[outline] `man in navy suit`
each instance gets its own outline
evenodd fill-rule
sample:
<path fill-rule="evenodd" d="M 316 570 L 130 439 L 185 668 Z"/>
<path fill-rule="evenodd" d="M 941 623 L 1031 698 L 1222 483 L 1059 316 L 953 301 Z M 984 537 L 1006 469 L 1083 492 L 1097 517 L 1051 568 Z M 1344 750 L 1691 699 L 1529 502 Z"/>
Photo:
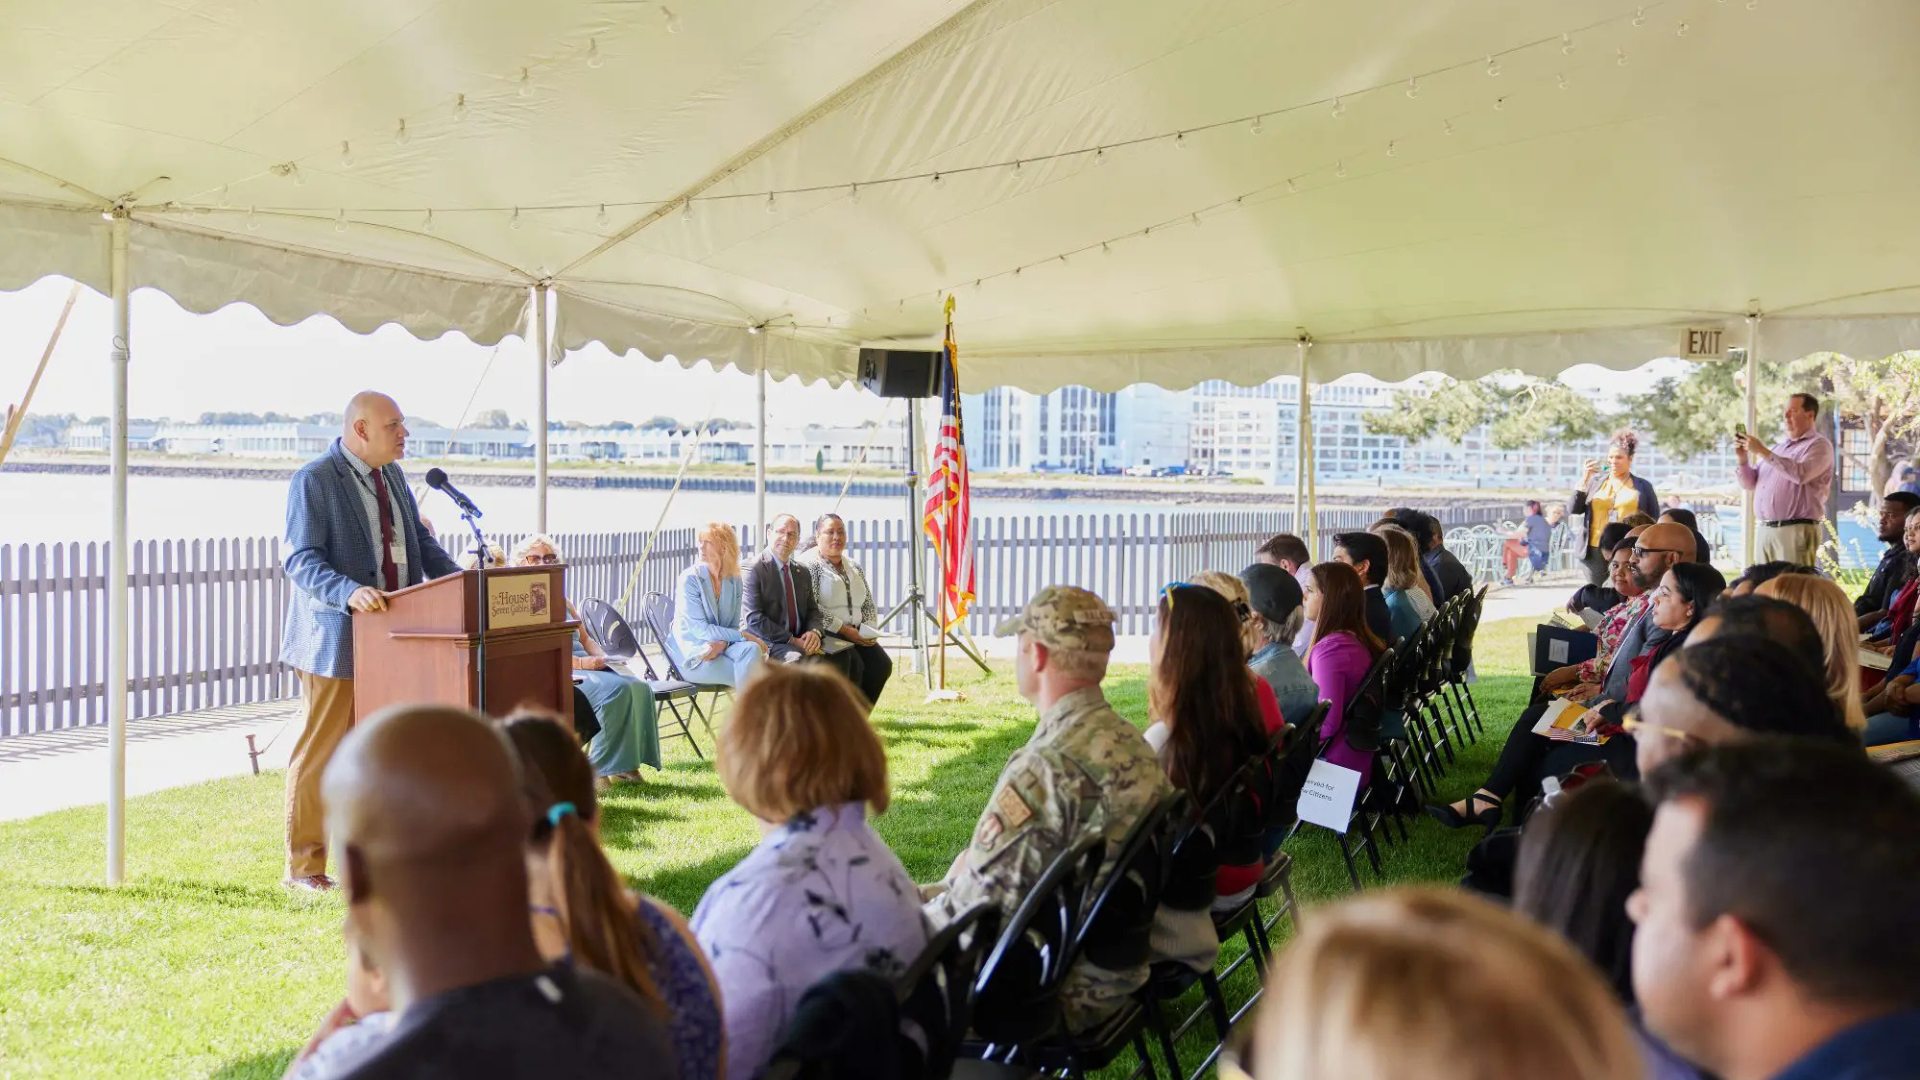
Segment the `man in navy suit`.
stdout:
<path fill-rule="evenodd" d="M 385 610 L 387 592 L 458 572 L 458 566 L 424 528 L 398 459 L 404 457 L 407 428 L 396 402 L 380 393 L 361 392 L 347 405 L 343 433 L 324 455 L 302 467 L 291 480 L 287 510 L 285 572 L 295 589 L 286 615 L 280 659 L 298 672 L 305 708 L 304 728 L 292 752 L 286 779 L 287 883 L 292 888 L 324 892 L 335 887 L 326 873 L 327 852 L 320 789 L 322 773 L 353 720 L 352 613 Z"/>

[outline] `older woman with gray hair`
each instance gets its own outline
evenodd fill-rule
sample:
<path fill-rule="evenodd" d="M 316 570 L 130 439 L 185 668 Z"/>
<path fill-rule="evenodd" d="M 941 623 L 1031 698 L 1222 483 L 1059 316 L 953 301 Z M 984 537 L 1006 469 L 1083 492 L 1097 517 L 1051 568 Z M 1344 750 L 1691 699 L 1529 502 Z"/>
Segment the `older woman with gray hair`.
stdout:
<path fill-rule="evenodd" d="M 584 747 L 597 776 L 609 781 L 641 782 L 640 763 L 659 769 L 661 765 L 656 708 L 650 687 L 643 681 L 611 668 L 600 646 L 587 637 L 583 625 L 576 631 L 572 662 L 574 683 L 591 705 L 601 730 Z M 515 544 L 507 565 L 528 566 L 563 564 L 565 560 L 551 537 L 536 533 Z M 567 602 L 567 616 L 578 623 L 579 617 L 571 602 Z"/>
<path fill-rule="evenodd" d="M 1246 587 L 1249 605 L 1265 640 L 1248 661 L 1249 667 L 1270 685 L 1286 723 L 1297 724 L 1306 719 L 1321 699 L 1320 691 L 1299 656 L 1290 647 L 1304 620 L 1303 591 L 1293 575 L 1278 566 L 1258 562 L 1245 568 L 1239 577 Z"/>

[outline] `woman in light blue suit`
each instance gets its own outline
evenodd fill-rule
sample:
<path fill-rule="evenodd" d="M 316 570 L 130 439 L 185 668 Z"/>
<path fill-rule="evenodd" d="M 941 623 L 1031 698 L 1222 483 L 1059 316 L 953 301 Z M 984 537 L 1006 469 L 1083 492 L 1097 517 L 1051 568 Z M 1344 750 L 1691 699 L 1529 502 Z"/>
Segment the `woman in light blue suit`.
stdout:
<path fill-rule="evenodd" d="M 681 573 L 677 589 L 677 600 L 671 632 L 679 668 L 688 681 L 739 689 L 766 654 L 766 643 L 741 627 L 742 582 L 738 541 L 732 528 L 723 522 L 709 522 L 696 532 L 700 559 Z"/>

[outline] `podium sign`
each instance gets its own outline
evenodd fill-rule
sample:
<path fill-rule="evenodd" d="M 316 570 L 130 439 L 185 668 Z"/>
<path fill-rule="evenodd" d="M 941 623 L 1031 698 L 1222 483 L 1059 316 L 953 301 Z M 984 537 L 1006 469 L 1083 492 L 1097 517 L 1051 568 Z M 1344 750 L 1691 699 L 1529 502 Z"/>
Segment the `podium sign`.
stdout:
<path fill-rule="evenodd" d="M 501 717 L 524 705 L 550 709 L 572 723 L 572 642 L 578 623 L 566 619 L 563 566 L 530 566 L 466 571 L 390 593 L 386 611 L 353 616 L 355 664 L 355 722 L 393 704 L 432 702 L 477 709 L 480 699 L 478 600 L 483 590 L 488 602 L 486 644 L 486 700 L 489 713 Z"/>

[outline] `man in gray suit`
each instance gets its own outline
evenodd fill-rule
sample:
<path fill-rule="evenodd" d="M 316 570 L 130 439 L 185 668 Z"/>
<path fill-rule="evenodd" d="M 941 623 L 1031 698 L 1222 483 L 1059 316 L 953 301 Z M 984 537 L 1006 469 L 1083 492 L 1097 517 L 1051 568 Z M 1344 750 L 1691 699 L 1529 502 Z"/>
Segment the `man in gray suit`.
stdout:
<path fill-rule="evenodd" d="M 814 610 L 812 576 L 806 568 L 794 566 L 792 559 L 799 541 L 800 523 L 792 514 L 777 515 L 767 526 L 768 545 L 747 569 L 742 602 L 743 629 L 766 641 L 771 659 L 790 662 L 819 658 L 831 663 L 852 679 L 853 651 L 837 638 L 826 638 L 817 630 L 805 630 Z"/>
<path fill-rule="evenodd" d="M 304 728 L 293 750 L 286 777 L 287 885 L 304 891 L 331 890 L 319 783 L 327 763 L 353 723 L 352 614 L 385 610 L 387 593 L 459 571 L 456 564 L 424 528 L 398 459 L 403 458 L 408 434 L 400 408 L 386 395 L 363 391 L 346 408 L 343 433 L 322 456 L 302 467 L 292 478 L 287 505 L 285 573 L 294 587 L 285 620 L 280 659 L 298 672 L 305 710 Z"/>

